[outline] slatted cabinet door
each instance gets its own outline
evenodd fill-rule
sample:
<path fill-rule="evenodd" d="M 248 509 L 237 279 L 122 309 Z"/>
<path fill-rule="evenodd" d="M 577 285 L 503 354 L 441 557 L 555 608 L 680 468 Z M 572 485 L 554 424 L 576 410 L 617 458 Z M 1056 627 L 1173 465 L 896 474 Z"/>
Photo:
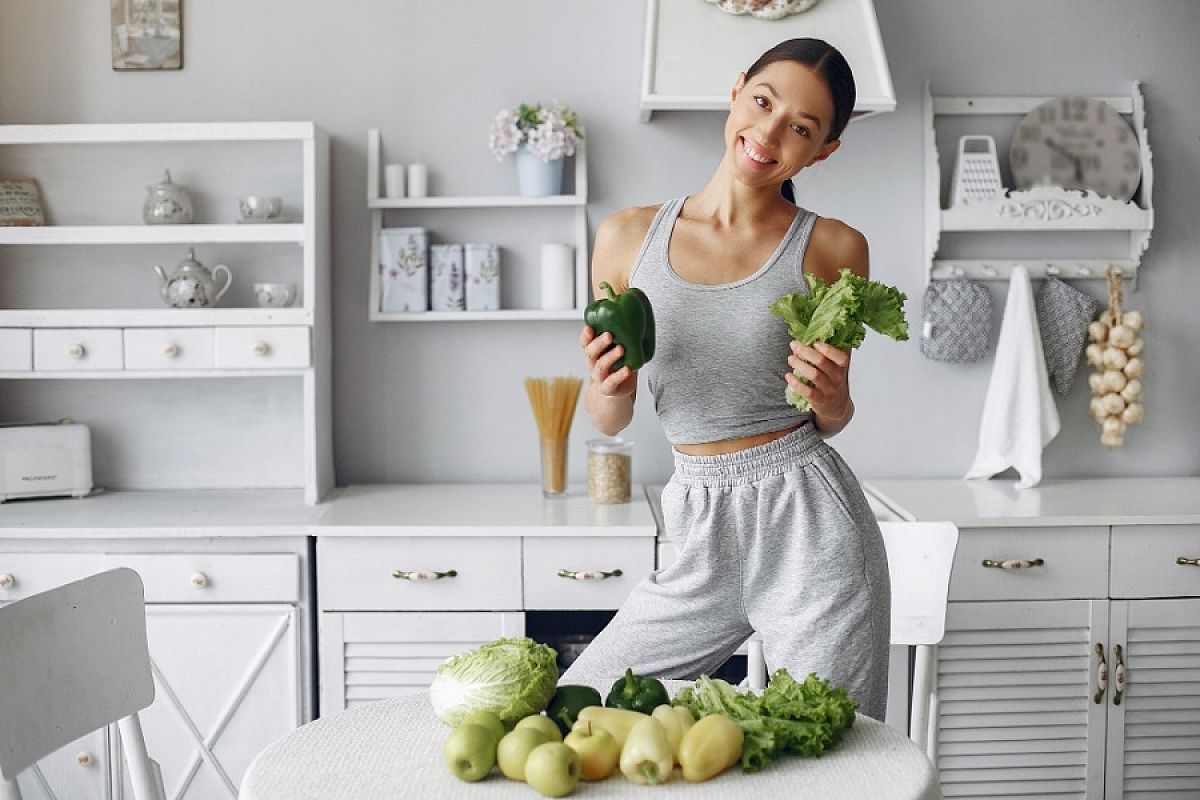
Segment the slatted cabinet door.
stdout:
<path fill-rule="evenodd" d="M 1120 702 L 1116 703 L 1116 685 L 1110 687 L 1108 702 L 1107 800 L 1194 800 L 1200 797 L 1200 599 L 1156 599 L 1152 600 L 1111 601 L 1110 664 L 1115 672 L 1118 662 L 1124 665 L 1126 682 Z M 1119 658 L 1114 651 L 1119 645 L 1122 649 Z"/>
<path fill-rule="evenodd" d="M 321 715 L 327 715 L 363 703 L 428 691 L 438 666 L 449 657 L 502 637 L 524 636 L 524 614 L 518 612 L 325 612 L 321 616 Z"/>
<path fill-rule="evenodd" d="M 945 797 L 1018 797 L 1045 800 L 1101 800 L 1103 793 L 1105 703 L 1095 703 L 1098 658 L 1094 647 L 1108 633 L 1107 600 L 1049 600 L 1045 601 L 959 602 L 948 605 L 945 640 L 938 646 L 938 768 Z"/>

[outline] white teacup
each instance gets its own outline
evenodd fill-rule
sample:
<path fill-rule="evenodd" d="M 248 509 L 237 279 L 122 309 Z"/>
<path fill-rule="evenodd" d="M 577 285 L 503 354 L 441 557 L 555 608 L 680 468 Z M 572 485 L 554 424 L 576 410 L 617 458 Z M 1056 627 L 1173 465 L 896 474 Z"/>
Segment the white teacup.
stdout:
<path fill-rule="evenodd" d="M 260 282 L 253 285 L 254 293 L 259 306 L 264 308 L 287 307 L 291 306 L 297 297 L 297 285 L 292 283 L 272 282 Z"/>
<path fill-rule="evenodd" d="M 260 221 L 277 218 L 280 214 L 282 209 L 282 199 L 278 197 L 271 197 L 255 195 L 248 195 L 240 198 L 239 203 L 240 212 L 244 220 Z"/>

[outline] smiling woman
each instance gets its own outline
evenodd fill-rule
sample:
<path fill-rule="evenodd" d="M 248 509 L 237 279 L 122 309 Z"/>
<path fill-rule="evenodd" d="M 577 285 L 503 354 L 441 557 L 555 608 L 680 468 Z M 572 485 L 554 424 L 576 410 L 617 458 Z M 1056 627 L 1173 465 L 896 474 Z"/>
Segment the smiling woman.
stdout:
<path fill-rule="evenodd" d="M 882 537 L 856 477 L 825 440 L 845 428 L 854 414 L 848 379 L 850 353 L 820 341 L 809 347 L 790 340 L 788 327 L 769 313 L 780 296 L 808 292 L 807 275 L 832 284 L 842 268 L 868 278 L 867 241 L 855 228 L 794 205 L 791 177 L 836 152 L 855 103 L 855 80 L 841 52 L 820 39 L 792 39 L 773 46 L 733 81 L 721 159 L 708 183 L 694 194 L 654 206 L 625 209 L 605 221 L 596 232 L 592 277 L 597 287 L 640 288 L 655 311 L 655 359 L 635 372 L 610 334 L 585 327 L 579 338 L 591 374 L 584 405 L 596 429 L 613 436 L 631 423 L 639 373 L 644 373 L 662 425 L 675 450 L 675 472 L 662 497 L 668 538 L 681 543 L 678 561 L 640 582 L 612 621 L 565 673 L 564 682 L 579 682 L 625 671 L 671 678 L 693 678 L 718 668 L 754 631 L 762 634 L 767 664 L 803 677 L 813 672 L 846 688 L 867 715 L 882 717 L 886 700 L 890 589 Z M 805 412 L 786 402 L 785 387 L 809 401 Z"/>

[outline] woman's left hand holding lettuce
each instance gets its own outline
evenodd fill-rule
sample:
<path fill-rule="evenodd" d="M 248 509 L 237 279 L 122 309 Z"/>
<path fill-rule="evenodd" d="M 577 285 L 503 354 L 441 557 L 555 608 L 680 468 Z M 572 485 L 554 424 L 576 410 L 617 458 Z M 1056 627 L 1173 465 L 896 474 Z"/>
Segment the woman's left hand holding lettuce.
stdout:
<path fill-rule="evenodd" d="M 839 349 L 821 340 L 809 346 L 793 339 L 790 344 L 791 351 L 787 359 L 788 369 L 785 378 L 792 391 L 810 401 L 818 430 L 825 436 L 832 436 L 845 428 L 853 415 L 854 406 L 850 394 L 848 377 L 850 361 L 850 349 Z M 797 374 L 805 378 L 809 382 L 801 381 Z"/>

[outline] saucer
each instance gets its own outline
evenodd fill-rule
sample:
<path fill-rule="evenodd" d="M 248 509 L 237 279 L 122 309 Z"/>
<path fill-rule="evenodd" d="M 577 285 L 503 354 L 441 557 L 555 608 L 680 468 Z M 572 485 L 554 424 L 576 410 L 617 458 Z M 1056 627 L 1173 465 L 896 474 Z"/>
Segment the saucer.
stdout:
<path fill-rule="evenodd" d="M 242 224 L 278 224 L 287 223 L 292 221 L 288 218 L 281 215 L 280 216 L 262 219 L 248 218 L 240 218 L 236 220 L 237 223 Z"/>

